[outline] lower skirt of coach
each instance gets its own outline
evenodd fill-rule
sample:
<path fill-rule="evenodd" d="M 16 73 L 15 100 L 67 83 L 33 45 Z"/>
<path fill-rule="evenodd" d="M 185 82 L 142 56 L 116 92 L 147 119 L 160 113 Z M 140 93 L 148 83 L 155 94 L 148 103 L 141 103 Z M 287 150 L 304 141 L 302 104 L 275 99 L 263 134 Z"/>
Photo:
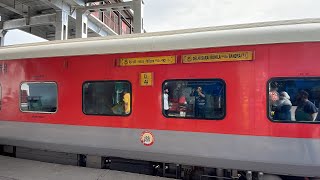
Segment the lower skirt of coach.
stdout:
<path fill-rule="evenodd" d="M 192 166 L 162 162 L 157 162 L 145 161 L 130 159 L 126 159 L 118 157 L 105 157 L 89 155 L 67 153 L 33 149 L 23 147 L 19 147 L 4 145 L 0 145 L 0 155 L 9 156 L 24 159 L 35 160 L 45 162 L 68 165 L 103 169 L 107 169 L 142 174 L 169 178 L 191 180 L 209 180 L 216 179 L 221 180 L 225 179 L 254 180 L 302 180 L 315 179 L 317 178 L 303 177 L 299 177 L 279 175 L 264 174 L 263 172 L 256 172 L 241 170 L 203 167 Z"/>

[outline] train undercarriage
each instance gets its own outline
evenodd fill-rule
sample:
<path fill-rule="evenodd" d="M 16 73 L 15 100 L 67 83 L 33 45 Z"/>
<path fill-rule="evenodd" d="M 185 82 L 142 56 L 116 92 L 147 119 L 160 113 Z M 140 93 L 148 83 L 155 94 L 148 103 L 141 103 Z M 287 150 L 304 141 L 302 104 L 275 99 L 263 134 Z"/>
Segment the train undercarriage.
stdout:
<path fill-rule="evenodd" d="M 232 180 L 319 180 L 318 178 L 312 177 L 300 177 L 284 175 L 278 175 L 266 174 L 262 172 L 255 172 L 248 170 L 240 170 L 230 169 L 214 168 L 194 166 L 185 165 L 162 162 L 142 161 L 143 160 L 126 159 L 118 157 L 105 157 L 90 155 L 66 153 L 64 152 L 57 152 L 20 147 L 5 145 L 0 145 L 0 155 L 39 161 L 59 164 L 102 169 L 107 169 L 154 176 L 187 180 Z"/>

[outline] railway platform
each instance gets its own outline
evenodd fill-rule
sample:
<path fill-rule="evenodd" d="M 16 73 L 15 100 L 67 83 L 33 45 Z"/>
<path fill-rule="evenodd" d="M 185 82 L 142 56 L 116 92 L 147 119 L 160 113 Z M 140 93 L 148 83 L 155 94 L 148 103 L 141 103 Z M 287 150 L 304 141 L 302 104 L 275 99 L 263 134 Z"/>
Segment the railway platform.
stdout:
<path fill-rule="evenodd" d="M 163 180 L 168 178 L 157 177 L 124 172 L 102 169 L 96 169 L 65 165 L 63 165 L 48 163 L 21 159 L 4 156 L 0 156 L 0 180 Z"/>

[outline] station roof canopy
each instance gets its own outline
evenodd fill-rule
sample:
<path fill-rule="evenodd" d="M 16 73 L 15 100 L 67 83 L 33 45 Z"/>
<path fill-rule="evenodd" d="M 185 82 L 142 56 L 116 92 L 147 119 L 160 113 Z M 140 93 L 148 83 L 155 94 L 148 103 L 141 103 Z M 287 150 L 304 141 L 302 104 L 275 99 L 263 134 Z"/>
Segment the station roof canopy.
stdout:
<path fill-rule="evenodd" d="M 43 38 L 49 40 L 54 40 L 55 38 L 56 22 L 60 20 L 57 17 L 57 12 L 65 12 L 68 16 L 68 28 L 69 38 L 73 38 L 75 36 L 76 26 L 76 14 L 75 9 L 81 7 L 89 5 L 88 3 L 99 3 L 103 2 L 108 3 L 120 3 L 124 0 L 110 0 L 106 1 L 88 0 L 0 0 L 0 14 L 1 18 L 0 25 L 0 29 L 7 30 L 15 29 L 19 29 Z M 89 14 L 87 28 L 88 26 L 88 37 L 102 36 L 109 35 L 116 35 L 119 33 L 116 32 L 105 23 L 99 20 L 99 18 L 95 17 L 91 14 Z M 121 14 L 121 16 L 125 21 L 130 23 L 133 18 L 132 11 L 124 9 L 117 12 Z"/>

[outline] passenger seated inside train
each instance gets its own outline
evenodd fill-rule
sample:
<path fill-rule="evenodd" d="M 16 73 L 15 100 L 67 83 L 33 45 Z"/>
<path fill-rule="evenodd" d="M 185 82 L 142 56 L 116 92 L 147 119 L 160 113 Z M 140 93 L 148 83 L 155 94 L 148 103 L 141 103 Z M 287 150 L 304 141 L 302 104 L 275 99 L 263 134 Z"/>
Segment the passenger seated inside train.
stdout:
<path fill-rule="evenodd" d="M 278 80 L 269 82 L 269 95 L 268 99 L 269 105 L 269 111 L 268 113 L 271 120 L 276 121 L 299 122 L 318 122 L 320 119 L 318 116 L 318 107 L 315 105 L 319 105 L 320 99 L 320 79 L 314 78 L 277 78 Z"/>
<path fill-rule="evenodd" d="M 220 80 L 172 80 L 164 82 L 163 92 L 164 104 L 166 104 L 165 100 L 168 99 L 168 107 L 163 105 L 163 112 L 166 117 L 186 118 L 205 119 L 222 119 L 225 113 L 225 84 Z"/>
<path fill-rule="evenodd" d="M 84 95 L 83 102 L 83 113 L 90 115 L 115 115 L 124 116 L 130 114 L 131 110 L 131 86 L 129 82 L 117 81 L 99 81 L 95 82 L 86 82 L 83 86 Z"/>

